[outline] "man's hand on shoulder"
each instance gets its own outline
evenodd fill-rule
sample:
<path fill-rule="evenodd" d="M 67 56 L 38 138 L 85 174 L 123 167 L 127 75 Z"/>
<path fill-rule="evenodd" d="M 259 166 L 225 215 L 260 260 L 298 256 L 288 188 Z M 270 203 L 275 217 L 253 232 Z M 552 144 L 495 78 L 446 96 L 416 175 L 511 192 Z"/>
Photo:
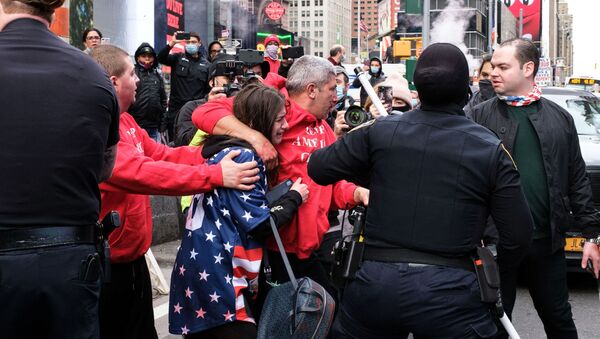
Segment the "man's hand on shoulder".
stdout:
<path fill-rule="evenodd" d="M 234 150 L 224 156 L 220 163 L 223 176 L 223 187 L 232 188 L 242 190 L 251 190 L 256 186 L 253 184 L 259 180 L 257 164 L 256 161 L 241 163 L 237 163 L 232 159 L 238 156 L 242 152 L 239 150 Z"/>

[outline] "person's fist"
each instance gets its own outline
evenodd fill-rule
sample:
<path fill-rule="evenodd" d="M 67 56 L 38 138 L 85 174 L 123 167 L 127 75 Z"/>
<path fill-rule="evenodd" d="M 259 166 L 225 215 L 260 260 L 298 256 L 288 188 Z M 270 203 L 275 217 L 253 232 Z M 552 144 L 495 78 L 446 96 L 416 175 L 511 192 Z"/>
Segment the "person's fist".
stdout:
<path fill-rule="evenodd" d="M 294 183 L 291 188 L 291 190 L 295 190 L 296 191 L 301 195 L 303 203 L 304 201 L 305 203 L 308 198 L 309 192 L 308 187 L 306 184 L 302 183 L 302 178 L 299 177 Z"/>

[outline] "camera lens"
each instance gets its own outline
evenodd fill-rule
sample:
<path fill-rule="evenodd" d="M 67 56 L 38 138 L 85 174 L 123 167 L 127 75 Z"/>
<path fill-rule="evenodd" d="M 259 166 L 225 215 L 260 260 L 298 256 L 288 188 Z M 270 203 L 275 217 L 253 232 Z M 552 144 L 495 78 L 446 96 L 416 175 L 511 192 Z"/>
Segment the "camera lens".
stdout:
<path fill-rule="evenodd" d="M 347 109 L 344 117 L 347 125 L 351 128 L 356 127 L 370 120 L 371 119 L 371 115 L 360 107 L 355 105 L 353 105 Z"/>

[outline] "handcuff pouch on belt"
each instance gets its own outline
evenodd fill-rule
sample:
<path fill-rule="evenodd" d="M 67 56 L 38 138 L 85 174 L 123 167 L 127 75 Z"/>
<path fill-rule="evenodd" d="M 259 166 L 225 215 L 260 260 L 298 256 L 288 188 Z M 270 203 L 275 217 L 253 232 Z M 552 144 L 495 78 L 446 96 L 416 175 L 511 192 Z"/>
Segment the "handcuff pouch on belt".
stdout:
<path fill-rule="evenodd" d="M 366 207 L 359 205 L 352 210 L 348 219 L 353 225 L 353 230 L 349 241 L 343 236 L 334 246 L 333 251 L 334 263 L 330 272 L 333 284 L 336 288 L 343 288 L 348 280 L 353 280 L 356 272 L 359 268 L 361 263 L 365 245 L 362 235 L 366 220 Z M 343 234 L 343 226 L 342 231 Z"/>
<path fill-rule="evenodd" d="M 106 283 L 111 281 L 111 273 L 110 250 L 108 239 L 109 235 L 115 228 L 120 227 L 120 217 L 118 211 L 110 211 L 103 219 L 96 224 L 96 247 L 103 263 L 103 281 Z"/>
<path fill-rule="evenodd" d="M 477 247 L 474 251 L 473 262 L 480 289 L 481 302 L 485 303 L 489 303 L 493 304 L 497 302 L 499 298 L 500 278 L 499 269 L 495 258 L 491 250 L 487 247 Z"/>

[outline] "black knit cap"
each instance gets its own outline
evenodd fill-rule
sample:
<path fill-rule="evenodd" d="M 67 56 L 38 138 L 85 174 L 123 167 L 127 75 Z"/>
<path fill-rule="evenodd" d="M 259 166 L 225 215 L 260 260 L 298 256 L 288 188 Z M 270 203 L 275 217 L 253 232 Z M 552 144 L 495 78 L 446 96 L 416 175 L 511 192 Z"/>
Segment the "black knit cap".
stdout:
<path fill-rule="evenodd" d="M 469 85 L 469 70 L 467 61 L 464 55 L 460 49 L 454 45 L 447 43 L 435 43 L 424 49 L 417 62 L 414 73 L 414 82 L 418 92 L 420 101 L 426 104 L 438 104 L 455 103 L 463 106 L 468 101 Z"/>

